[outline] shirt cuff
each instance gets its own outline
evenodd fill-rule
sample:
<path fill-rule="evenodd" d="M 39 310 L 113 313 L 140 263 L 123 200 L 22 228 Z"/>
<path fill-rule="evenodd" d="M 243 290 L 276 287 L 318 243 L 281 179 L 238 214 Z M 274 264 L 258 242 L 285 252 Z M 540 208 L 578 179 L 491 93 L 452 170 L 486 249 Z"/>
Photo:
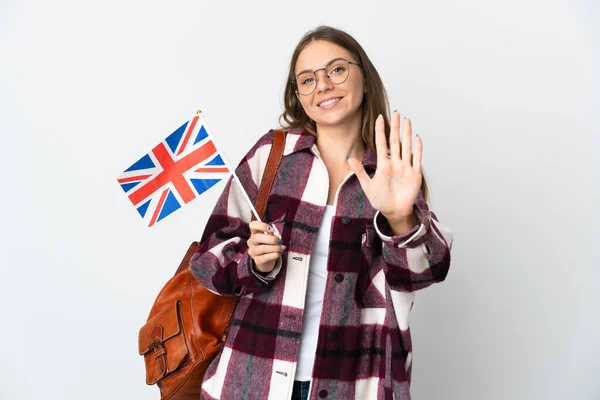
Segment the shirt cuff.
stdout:
<path fill-rule="evenodd" d="M 401 248 L 406 247 L 413 242 L 425 235 L 428 229 L 428 220 L 424 219 L 422 211 L 416 206 L 414 206 L 414 211 L 416 216 L 420 223 L 408 232 L 401 235 L 394 235 L 387 219 L 378 211 L 376 213 L 374 217 L 374 226 L 376 231 L 383 243 L 389 246 Z"/>
<path fill-rule="evenodd" d="M 234 292 L 237 296 L 243 296 L 249 293 L 266 290 L 267 286 L 267 281 L 263 278 L 259 277 L 253 270 L 253 260 L 247 253 L 242 256 L 237 265 L 237 273 L 238 283 Z"/>
<path fill-rule="evenodd" d="M 261 273 L 255 269 L 255 263 L 251 257 L 249 261 L 251 265 L 250 266 L 251 272 L 259 279 L 265 283 L 267 283 L 275 279 L 281 269 L 282 265 L 282 257 L 280 256 L 277 260 L 275 265 L 272 271 L 265 275 Z"/>

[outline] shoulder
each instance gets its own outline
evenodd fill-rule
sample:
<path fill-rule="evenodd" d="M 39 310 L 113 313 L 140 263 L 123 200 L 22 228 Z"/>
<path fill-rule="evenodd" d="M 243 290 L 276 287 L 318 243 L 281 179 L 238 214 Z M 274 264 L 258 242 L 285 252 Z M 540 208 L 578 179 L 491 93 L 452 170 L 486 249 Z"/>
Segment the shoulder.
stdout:
<path fill-rule="evenodd" d="M 265 167 L 274 142 L 275 134 L 275 130 L 271 129 L 260 137 L 241 160 L 236 169 L 238 174 L 242 173 L 253 177 L 254 182 L 259 182 L 262 175 L 262 172 Z"/>
<path fill-rule="evenodd" d="M 256 186 L 262 180 L 262 176 L 266 166 L 274 143 L 276 129 L 271 129 L 260 137 L 240 162 L 236 170 L 239 178 L 248 182 L 252 180 Z M 281 128 L 286 134 L 283 152 L 283 157 L 296 151 L 302 148 L 309 147 L 310 143 L 314 143 L 314 136 L 301 130 L 294 129 L 288 130 Z"/>
<path fill-rule="evenodd" d="M 275 131 L 280 130 L 286 132 L 286 140 L 287 138 L 287 131 L 284 129 L 272 129 L 260 137 L 248 152 L 244 158 L 245 162 L 255 158 L 259 158 L 260 159 L 268 155 L 274 143 L 275 139 Z"/>
<path fill-rule="evenodd" d="M 285 132 L 285 139 L 283 155 L 284 157 L 292 153 L 311 148 L 315 144 L 316 138 L 312 133 L 300 128 L 293 128 L 291 129 L 282 128 L 278 129 L 272 129 L 261 136 L 248 152 L 241 162 L 251 162 L 251 160 L 263 160 L 266 162 L 274 142 L 275 136 L 275 131 L 278 130 Z"/>

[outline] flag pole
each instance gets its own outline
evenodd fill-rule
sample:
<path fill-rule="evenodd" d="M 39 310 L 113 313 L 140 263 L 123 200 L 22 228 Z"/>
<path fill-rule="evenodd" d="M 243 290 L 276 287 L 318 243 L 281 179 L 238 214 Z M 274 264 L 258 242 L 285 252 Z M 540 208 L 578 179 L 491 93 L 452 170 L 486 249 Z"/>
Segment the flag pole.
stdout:
<path fill-rule="evenodd" d="M 242 184 L 228 160 L 217 141 L 215 136 L 211 133 L 210 128 L 207 130 L 217 150 L 226 166 L 229 170 L 233 176 L 234 180 L 238 185 L 241 191 L 243 196 L 247 202 L 251 209 L 251 210 L 257 221 L 262 222 L 262 221 L 259 215 Z M 281 235 L 277 229 L 273 224 L 272 226 L 275 231 L 277 237 L 281 237 Z M 201 110 L 197 110 L 197 115 L 203 114 Z M 200 116 L 206 121 L 205 115 Z M 205 124 L 206 128 L 209 124 Z"/>

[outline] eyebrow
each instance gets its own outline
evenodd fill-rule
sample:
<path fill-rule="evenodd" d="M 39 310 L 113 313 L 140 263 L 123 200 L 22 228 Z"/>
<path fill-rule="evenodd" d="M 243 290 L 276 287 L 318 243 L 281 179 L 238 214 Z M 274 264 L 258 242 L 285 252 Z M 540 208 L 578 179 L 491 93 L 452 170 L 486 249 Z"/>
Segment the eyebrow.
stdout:
<path fill-rule="evenodd" d="M 349 61 L 342 57 L 338 57 L 329 61 L 323 68 L 325 68 L 334 62 L 340 60 Z M 309 72 L 314 72 L 314 70 L 307 69 L 299 72 L 294 76 L 298 77 L 298 75 Z M 322 68 L 317 68 L 320 69 Z"/>

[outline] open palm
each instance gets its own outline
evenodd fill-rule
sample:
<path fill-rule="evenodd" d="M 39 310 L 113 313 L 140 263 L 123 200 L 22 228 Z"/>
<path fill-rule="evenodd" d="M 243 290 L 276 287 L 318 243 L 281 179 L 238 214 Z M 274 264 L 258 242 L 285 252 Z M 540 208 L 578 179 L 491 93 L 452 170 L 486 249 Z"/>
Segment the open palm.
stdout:
<path fill-rule="evenodd" d="M 404 137 L 401 146 L 400 139 L 400 114 L 395 112 L 391 118 L 390 147 L 388 151 L 385 137 L 383 116 L 377 118 L 375 129 L 376 133 L 377 167 L 374 177 L 370 178 L 360 162 L 352 158 L 348 159 L 350 167 L 356 175 L 365 194 L 373 207 L 378 210 L 390 221 L 398 221 L 408 218 L 413 212 L 413 206 L 417 199 L 422 181 L 421 165 L 422 153 L 422 142 L 420 137 L 416 137 L 414 154 L 411 154 L 412 144 L 412 131 L 410 119 L 404 118 Z"/>

